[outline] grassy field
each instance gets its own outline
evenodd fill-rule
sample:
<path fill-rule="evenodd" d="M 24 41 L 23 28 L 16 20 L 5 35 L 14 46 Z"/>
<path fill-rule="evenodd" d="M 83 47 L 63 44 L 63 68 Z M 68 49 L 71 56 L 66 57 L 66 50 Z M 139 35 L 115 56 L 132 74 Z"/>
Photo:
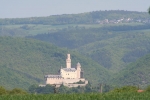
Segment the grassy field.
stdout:
<path fill-rule="evenodd" d="M 47 94 L 43 95 L 44 94 L 40 95 L 30 95 L 32 94 L 28 95 L 4 95 L 0 96 L 0 100 L 149 100 L 150 98 L 150 93 L 146 93 L 146 92 L 144 93 L 114 93 L 116 94 L 112 93 L 101 94 L 97 93 L 83 94 L 49 94 L 45 95 Z"/>

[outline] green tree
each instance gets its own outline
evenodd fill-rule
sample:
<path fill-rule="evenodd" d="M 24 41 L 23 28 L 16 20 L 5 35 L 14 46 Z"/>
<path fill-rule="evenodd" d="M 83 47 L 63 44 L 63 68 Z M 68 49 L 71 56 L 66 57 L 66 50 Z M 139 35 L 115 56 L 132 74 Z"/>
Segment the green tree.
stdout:
<path fill-rule="evenodd" d="M 146 92 L 150 92 L 150 87 L 149 85 L 146 89 Z"/>
<path fill-rule="evenodd" d="M 34 93 L 43 94 L 47 94 L 55 92 L 54 91 L 54 87 L 50 85 L 46 85 L 45 87 L 40 87 L 37 85 L 31 85 L 28 90 L 30 93 Z"/>
<path fill-rule="evenodd" d="M 10 94 L 27 94 L 27 92 L 23 90 L 18 88 L 14 88 L 11 92 L 10 90 Z"/>
<path fill-rule="evenodd" d="M 38 88 L 38 85 L 34 84 L 32 85 L 28 88 L 28 91 L 31 93 L 36 93 L 36 89 Z"/>
<path fill-rule="evenodd" d="M 59 88 L 59 93 L 68 93 L 72 91 L 69 91 L 70 89 L 62 84 Z"/>
<path fill-rule="evenodd" d="M 6 94 L 7 93 L 5 89 L 5 87 L 4 89 L 1 85 L 0 90 L 0 95 Z"/>
<path fill-rule="evenodd" d="M 134 86 L 123 86 L 125 87 L 117 88 L 111 91 L 111 93 L 117 93 L 130 92 L 137 92 L 138 88 Z"/>

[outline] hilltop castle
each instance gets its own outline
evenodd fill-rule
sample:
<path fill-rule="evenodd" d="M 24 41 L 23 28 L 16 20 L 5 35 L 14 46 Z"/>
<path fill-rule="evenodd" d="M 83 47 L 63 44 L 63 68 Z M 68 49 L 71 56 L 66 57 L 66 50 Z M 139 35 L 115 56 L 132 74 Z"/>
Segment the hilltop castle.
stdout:
<path fill-rule="evenodd" d="M 86 86 L 84 85 L 88 84 L 88 81 L 83 78 L 83 71 L 81 70 L 81 66 L 79 62 L 77 63 L 76 68 L 72 68 L 71 65 L 71 61 L 70 54 L 67 54 L 66 64 L 66 68 L 61 68 L 59 72 L 59 75 L 45 75 L 46 83 L 46 84 L 55 85 L 59 85 L 63 84 L 64 86 L 71 87 Z M 79 82 L 82 82 L 82 84 L 79 84 Z"/>

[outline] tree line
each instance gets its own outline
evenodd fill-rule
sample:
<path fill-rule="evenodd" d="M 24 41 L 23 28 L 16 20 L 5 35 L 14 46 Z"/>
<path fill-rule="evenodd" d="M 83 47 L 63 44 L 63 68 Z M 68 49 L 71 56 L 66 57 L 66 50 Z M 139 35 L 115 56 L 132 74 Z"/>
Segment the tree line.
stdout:
<path fill-rule="evenodd" d="M 144 19 L 148 17 L 147 14 L 148 13 L 142 12 L 129 11 L 119 10 L 112 10 L 108 11 L 106 10 L 104 11 L 95 11 L 87 13 L 75 14 L 70 14 L 56 15 L 45 17 L 38 17 L 22 18 L 17 18 L 7 19 L 9 18 L 4 19 L 0 19 L 0 25 L 6 25 L 23 24 L 38 24 L 51 25 L 49 24 L 53 25 L 68 24 L 79 24 L 96 23 L 97 20 L 111 19 L 122 18 L 137 18 L 138 15 L 138 18 L 144 18 Z"/>
<path fill-rule="evenodd" d="M 144 89 L 140 89 L 139 87 L 135 86 L 127 86 L 119 87 L 107 90 L 108 88 L 108 85 L 106 90 L 106 88 L 105 86 L 103 91 L 102 91 L 98 88 L 92 89 L 90 85 L 88 83 L 88 85 L 84 87 L 70 88 L 66 87 L 62 85 L 58 88 L 59 87 L 55 88 L 56 87 L 49 85 L 44 86 L 46 87 L 40 87 L 36 85 L 31 85 L 28 90 L 25 91 L 25 90 L 19 88 L 15 88 L 11 90 L 6 90 L 4 87 L 0 86 L 0 95 L 19 95 L 17 94 L 21 95 L 34 94 L 51 94 L 55 93 L 60 94 L 66 94 L 70 93 L 68 94 L 77 93 L 114 93 L 112 94 L 117 93 L 128 93 L 143 92 L 150 92 L 150 86 L 148 86 Z"/>

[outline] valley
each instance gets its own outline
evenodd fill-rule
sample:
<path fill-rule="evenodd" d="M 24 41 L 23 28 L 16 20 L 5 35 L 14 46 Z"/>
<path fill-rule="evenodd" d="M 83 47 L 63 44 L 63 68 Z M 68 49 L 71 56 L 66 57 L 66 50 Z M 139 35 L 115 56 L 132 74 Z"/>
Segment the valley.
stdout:
<path fill-rule="evenodd" d="M 48 73 L 55 74 L 61 66 L 65 66 L 65 62 L 64 60 L 68 51 L 72 56 L 74 66 L 75 63 L 80 61 L 81 64 L 85 73 L 85 78 L 89 80 L 93 86 L 97 86 L 100 83 L 104 83 L 110 85 L 139 85 L 139 84 L 143 87 L 149 85 L 148 70 L 149 63 L 143 62 L 145 61 L 149 62 L 149 59 L 143 58 L 141 57 L 147 57 L 146 55 L 150 54 L 150 24 L 149 22 L 150 18 L 148 14 L 143 12 L 121 11 L 100 11 L 85 13 L 77 14 L 59 15 L 44 17 L 23 18 L 5 19 L 0 19 L 0 60 L 1 76 L 0 85 L 11 89 L 15 87 L 26 89 L 33 84 L 39 84 L 44 82 L 44 75 Z M 116 24 L 112 23 L 97 23 L 108 19 L 109 21 L 114 20 L 122 19 L 122 18 L 126 19 L 129 18 L 135 20 L 129 21 L 123 21 Z M 144 69 L 138 67 L 138 62 L 144 66 Z M 138 75 L 143 78 L 137 78 Z M 140 59 L 147 59 L 145 60 L 138 60 Z M 129 73 L 127 71 L 130 69 Z M 126 77 L 130 77 L 129 79 Z"/>

